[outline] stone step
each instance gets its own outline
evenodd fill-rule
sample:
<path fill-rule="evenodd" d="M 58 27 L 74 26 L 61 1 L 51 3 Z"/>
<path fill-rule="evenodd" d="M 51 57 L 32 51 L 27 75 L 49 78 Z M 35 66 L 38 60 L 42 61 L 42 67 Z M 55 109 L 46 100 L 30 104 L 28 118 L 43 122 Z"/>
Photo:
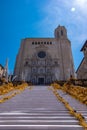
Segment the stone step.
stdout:
<path fill-rule="evenodd" d="M 67 108 L 66 110 L 58 110 L 60 109 L 56 110 L 52 109 L 51 111 L 51 109 L 39 108 L 32 108 L 31 110 L 27 110 L 26 112 L 26 110 L 22 111 L 23 110 L 17 111 L 0 111 L 0 114 L 5 113 L 51 113 L 49 112 L 55 113 L 53 112 L 58 113 L 64 113 L 68 112 Z M 85 112 L 87 111 L 82 111 Z M 25 109 L 26 109 L 26 108 L 25 107 Z"/>
<path fill-rule="evenodd" d="M 0 117 L 0 120 L 4 120 L 11 119 L 9 120 L 13 119 L 11 120 L 16 119 L 14 120 L 19 119 L 31 120 L 35 119 L 36 120 L 40 119 L 38 120 L 46 120 L 44 119 L 48 120 L 52 120 L 50 119 L 54 120 L 52 119 L 57 120 L 74 120 L 72 119 L 76 120 L 75 117 L 67 116 L 41 116 L 43 117 L 39 116 L 28 116 L 30 117 L 26 116 L 20 116 L 16 117 L 18 116 L 12 116 L 14 117 L 7 116 L 9 117 Z"/>
<path fill-rule="evenodd" d="M 0 125 L 0 129 L 3 130 L 84 130 L 84 128 L 79 125 L 54 125 L 56 126 L 52 125 Z"/>
<path fill-rule="evenodd" d="M 55 113 L 57 114 L 61 114 L 59 115 L 53 115 L 51 110 L 49 113 L 47 112 L 48 111 L 43 111 L 43 113 L 42 113 L 38 111 L 36 114 L 36 112 L 32 113 L 26 112 L 28 113 L 16 113 L 18 112 L 11 113 L 13 112 L 7 113 L 0 113 L 0 130 L 27 130 L 27 129 L 30 130 L 59 130 L 57 129 L 64 130 L 69 130 L 67 129 L 74 130 L 83 130 L 83 128 L 79 125 L 77 120 L 73 117 L 69 115 L 64 115 L 63 117 L 63 114 L 66 114 L 65 111 L 64 111 L 60 113 Z M 48 113 L 48 115 L 46 115 L 47 113 Z M 41 113 L 42 115 L 42 116 L 40 115 Z"/>
<path fill-rule="evenodd" d="M 81 127 L 75 117 L 71 116 L 68 111 L 63 104 L 59 101 L 57 99 L 51 90 L 48 90 L 47 87 L 41 86 L 37 87 L 34 87 L 32 90 L 26 89 L 21 94 L 17 95 L 11 99 L 1 104 L 0 109 L 0 130 L 84 130 L 83 127 Z M 85 116 L 86 118 L 87 116 L 87 111 L 80 111 L 80 107 L 78 110 L 79 114 L 80 113 L 82 112 Z"/>
<path fill-rule="evenodd" d="M 75 125 L 79 125 L 78 122 L 72 122 L 74 121 L 70 122 L 63 122 L 65 121 L 61 122 L 57 122 L 53 121 L 51 122 L 47 122 L 41 121 L 43 122 L 39 121 L 35 121 L 37 122 L 32 121 L 32 122 L 24 120 L 25 121 L 21 120 L 23 121 L 19 120 L 15 120 L 17 121 L 14 120 L 10 121 L 6 121 L 2 122 L 4 121 L 0 122 L 0 125 L 54 125 L 55 128 L 55 125 L 73 125 L 71 126 Z"/>
<path fill-rule="evenodd" d="M 64 115 L 60 116 L 62 115 L 58 116 L 51 115 L 53 116 L 49 115 L 51 116 L 42 116 L 44 115 L 40 116 L 39 115 L 27 116 L 23 115 L 25 116 L 21 115 L 22 116 L 13 115 L 15 116 L 11 115 L 13 116 L 2 116 L 1 115 L 0 120 L 8 120 L 6 119 L 13 120 L 19 119 L 24 120 L 35 120 L 33 119 L 38 120 L 46 120 L 44 119 L 48 120 L 52 120 L 50 119 L 54 120 L 52 119 L 57 120 L 76 120 L 76 118 L 72 116 L 64 116 L 66 115 L 62 116 Z M 87 122 L 87 115 L 85 118 Z"/>
<path fill-rule="evenodd" d="M 18 116 L 16 115 L 25 116 L 23 115 L 28 116 L 71 116 L 67 113 L 53 113 L 55 114 L 51 113 L 29 113 L 25 114 L 27 113 L 24 114 L 20 113 L 22 114 L 13 113 L 15 114 L 11 114 L 7 115 L 9 114 L 6 115 L 4 114 L 0 114 L 0 119 L 3 115 L 3 118 L 5 116 L 9 116 L 9 115 L 12 116 Z"/>

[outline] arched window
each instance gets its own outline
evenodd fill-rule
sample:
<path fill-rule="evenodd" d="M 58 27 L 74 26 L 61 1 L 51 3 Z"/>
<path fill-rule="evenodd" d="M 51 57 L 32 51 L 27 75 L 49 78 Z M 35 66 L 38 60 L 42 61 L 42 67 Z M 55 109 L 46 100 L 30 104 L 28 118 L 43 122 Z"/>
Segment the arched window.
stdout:
<path fill-rule="evenodd" d="M 57 32 L 57 37 L 59 37 L 59 32 Z"/>
<path fill-rule="evenodd" d="M 61 34 L 63 37 L 63 30 L 61 30 Z"/>

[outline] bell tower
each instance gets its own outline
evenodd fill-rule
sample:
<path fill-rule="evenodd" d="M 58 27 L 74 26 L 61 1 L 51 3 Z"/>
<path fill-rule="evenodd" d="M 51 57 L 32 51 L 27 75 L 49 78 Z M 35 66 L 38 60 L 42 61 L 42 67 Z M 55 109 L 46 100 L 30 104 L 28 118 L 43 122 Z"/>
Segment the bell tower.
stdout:
<path fill-rule="evenodd" d="M 54 34 L 56 39 L 67 39 L 67 31 L 65 27 L 64 26 L 60 26 L 60 24 L 55 30 Z"/>
<path fill-rule="evenodd" d="M 67 32 L 66 28 L 64 26 L 60 26 L 60 25 L 55 29 L 54 33 L 55 37 L 55 42 L 58 49 L 58 53 L 60 61 L 60 65 L 61 77 L 62 80 L 66 80 L 70 78 L 70 75 L 74 76 L 74 66 L 72 52 L 71 47 L 71 43 L 69 39 L 68 40 Z"/>

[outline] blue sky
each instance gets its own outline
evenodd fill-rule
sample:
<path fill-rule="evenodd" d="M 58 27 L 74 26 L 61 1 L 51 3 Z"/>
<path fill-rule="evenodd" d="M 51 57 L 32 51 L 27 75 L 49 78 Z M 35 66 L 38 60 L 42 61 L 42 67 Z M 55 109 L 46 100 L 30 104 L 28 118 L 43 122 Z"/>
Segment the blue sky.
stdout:
<path fill-rule="evenodd" d="M 83 55 L 80 51 L 80 50 L 84 43 L 87 38 L 87 0 L 0 0 L 0 49 L 0 62 L 4 67 L 5 63 L 7 57 L 9 61 L 9 72 L 13 72 L 14 67 L 16 58 L 20 45 L 21 39 L 28 37 L 54 37 L 54 30 L 59 24 L 64 26 L 67 28 L 68 36 L 69 40 L 71 41 L 73 57 L 75 66 L 75 70 L 78 67 L 83 57 Z"/>

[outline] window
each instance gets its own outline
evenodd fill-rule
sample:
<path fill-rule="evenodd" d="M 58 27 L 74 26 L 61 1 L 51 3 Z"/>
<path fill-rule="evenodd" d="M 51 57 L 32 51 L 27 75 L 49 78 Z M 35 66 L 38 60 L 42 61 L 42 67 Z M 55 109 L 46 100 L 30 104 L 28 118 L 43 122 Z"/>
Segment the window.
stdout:
<path fill-rule="evenodd" d="M 27 62 L 26 60 L 25 65 L 28 65 L 28 61 Z"/>
<path fill-rule="evenodd" d="M 55 61 L 55 65 L 58 65 L 58 63 L 59 62 Z"/>
<path fill-rule="evenodd" d="M 61 34 L 63 37 L 63 31 L 61 29 Z"/>
<path fill-rule="evenodd" d="M 40 69 L 40 73 L 43 73 L 43 69 Z"/>
<path fill-rule="evenodd" d="M 51 79 L 50 77 L 47 77 L 47 83 L 50 83 Z"/>
<path fill-rule="evenodd" d="M 46 54 L 44 51 L 40 51 L 38 54 L 38 57 L 41 58 L 45 58 Z"/>
<path fill-rule="evenodd" d="M 59 32 L 57 31 L 56 37 L 59 37 Z"/>
<path fill-rule="evenodd" d="M 51 72 L 50 71 L 49 67 L 48 69 L 47 67 L 47 73 Z"/>
<path fill-rule="evenodd" d="M 34 42 L 31 43 L 34 44 Z"/>
<path fill-rule="evenodd" d="M 34 69 L 33 67 L 32 72 L 35 73 L 36 71 L 35 67 Z"/>
<path fill-rule="evenodd" d="M 35 42 L 35 45 L 37 45 L 37 42 Z"/>

